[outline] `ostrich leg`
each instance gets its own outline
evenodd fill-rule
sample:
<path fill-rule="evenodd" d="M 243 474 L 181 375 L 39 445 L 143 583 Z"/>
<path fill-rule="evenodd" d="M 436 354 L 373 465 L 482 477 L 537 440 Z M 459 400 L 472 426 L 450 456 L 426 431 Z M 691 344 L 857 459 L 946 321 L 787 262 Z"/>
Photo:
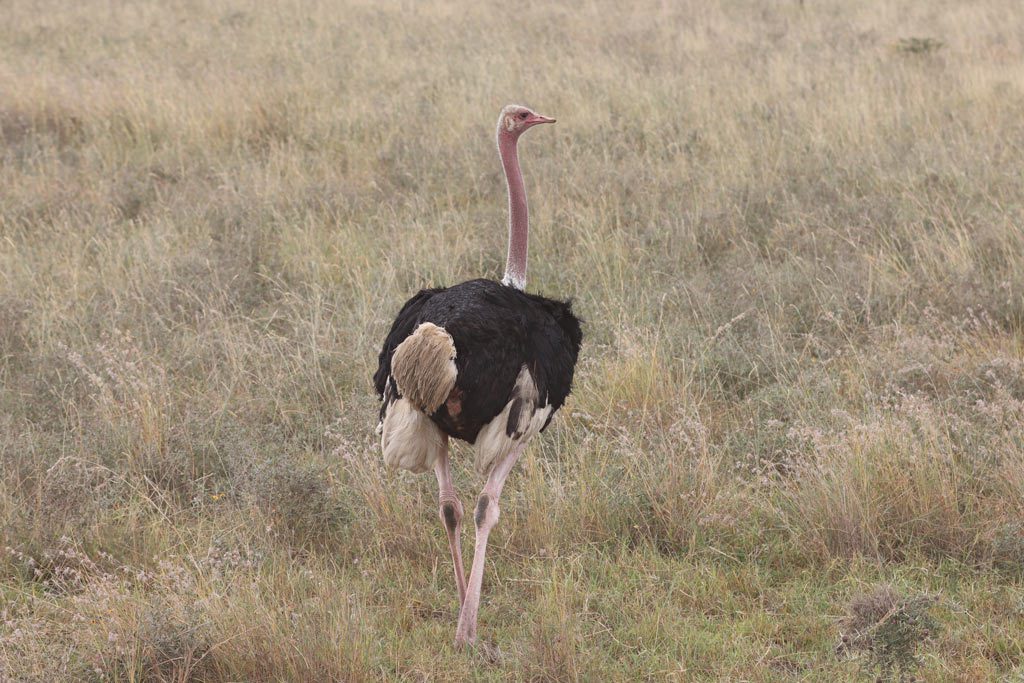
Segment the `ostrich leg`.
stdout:
<path fill-rule="evenodd" d="M 455 492 L 452 482 L 449 464 L 447 441 L 447 436 L 443 454 L 435 464 L 435 472 L 439 487 L 439 515 L 446 530 L 453 561 L 455 577 L 459 592 L 460 610 L 465 601 L 466 593 L 466 583 L 461 552 L 460 536 L 463 513 L 463 507 Z"/>
<path fill-rule="evenodd" d="M 503 487 L 512 467 L 525 449 L 525 444 L 519 444 L 502 460 L 495 465 L 478 500 L 475 512 L 476 542 L 466 598 L 462 606 L 456 633 L 455 643 L 460 646 L 474 642 L 476 637 L 476 626 L 488 538 L 490 532 L 497 523 L 500 512 L 498 502 Z"/>

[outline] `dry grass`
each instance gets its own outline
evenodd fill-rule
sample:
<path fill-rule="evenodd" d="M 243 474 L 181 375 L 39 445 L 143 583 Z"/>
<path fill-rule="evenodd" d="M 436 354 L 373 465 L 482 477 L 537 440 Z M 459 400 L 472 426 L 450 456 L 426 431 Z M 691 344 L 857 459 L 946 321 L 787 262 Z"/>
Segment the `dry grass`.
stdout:
<path fill-rule="evenodd" d="M 929 596 L 931 627 L 897 669 L 925 681 L 1011 679 L 1024 675 L 1024 176 L 1024 48 L 1012 1 L 579 3 L 574 6 L 376 3 L 62 3 L 13 1 L 0 22 L 0 399 L 0 678 L 14 680 L 858 680 L 866 666 L 835 652 L 849 604 L 855 618 L 862 595 Z M 512 476 L 494 544 L 480 633 L 495 645 L 467 654 L 454 651 L 455 598 L 432 478 L 385 473 L 372 431 L 376 407 L 369 381 L 391 315 L 416 288 L 499 274 L 504 255 L 504 189 L 492 140 L 495 112 L 512 100 L 558 116 L 558 126 L 531 134 L 523 151 L 534 222 L 531 290 L 575 298 L 588 335 L 573 399 Z M 478 484 L 461 449 L 456 484 L 468 501 Z"/>

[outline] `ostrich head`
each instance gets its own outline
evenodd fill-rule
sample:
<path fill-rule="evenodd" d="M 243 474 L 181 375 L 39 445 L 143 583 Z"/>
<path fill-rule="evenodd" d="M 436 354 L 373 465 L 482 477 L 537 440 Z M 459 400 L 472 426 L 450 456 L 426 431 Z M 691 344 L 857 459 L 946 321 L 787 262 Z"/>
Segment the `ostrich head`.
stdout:
<path fill-rule="evenodd" d="M 505 106 L 502 110 L 498 120 L 498 135 L 508 135 L 515 139 L 528 129 L 538 124 L 547 123 L 554 123 L 555 119 L 542 116 L 523 106 L 514 104 Z"/>

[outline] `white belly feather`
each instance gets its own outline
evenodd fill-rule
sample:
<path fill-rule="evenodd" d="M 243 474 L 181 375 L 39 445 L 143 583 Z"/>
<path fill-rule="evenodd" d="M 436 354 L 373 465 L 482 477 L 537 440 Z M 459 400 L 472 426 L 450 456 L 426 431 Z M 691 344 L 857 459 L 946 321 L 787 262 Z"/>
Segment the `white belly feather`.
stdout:
<path fill-rule="evenodd" d="M 494 465 L 509 454 L 516 446 L 527 442 L 544 427 L 552 411 L 552 405 L 540 405 L 539 391 L 525 363 L 519 373 L 509 401 L 500 413 L 482 427 L 474 443 L 475 454 L 474 467 L 479 474 L 486 476 Z M 403 397 L 391 402 L 379 427 L 385 464 L 390 467 L 406 469 L 416 473 L 428 472 L 443 454 L 446 447 L 446 437 L 439 427 L 424 413 Z M 392 398 L 388 390 L 385 401 Z"/>
<path fill-rule="evenodd" d="M 400 398 L 389 405 L 381 426 L 381 442 L 385 464 L 393 468 L 400 467 L 418 474 L 433 469 L 435 463 L 444 453 L 447 439 L 438 426 L 425 414 L 405 398 Z"/>
<path fill-rule="evenodd" d="M 481 429 L 475 442 L 475 468 L 479 474 L 486 475 L 495 464 L 506 456 L 517 445 L 526 442 L 543 428 L 552 410 L 551 405 L 539 405 L 539 392 L 527 366 L 523 365 L 518 376 L 512 394 L 512 398 L 500 413 Z M 516 428 L 509 430 L 510 423 Z"/>

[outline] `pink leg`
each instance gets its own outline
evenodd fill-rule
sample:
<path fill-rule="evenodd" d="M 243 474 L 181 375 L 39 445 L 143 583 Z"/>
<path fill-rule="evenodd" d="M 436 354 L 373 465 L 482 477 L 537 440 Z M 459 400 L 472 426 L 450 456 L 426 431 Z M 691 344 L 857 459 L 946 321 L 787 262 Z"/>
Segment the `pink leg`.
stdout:
<path fill-rule="evenodd" d="M 488 537 L 491 530 L 497 523 L 500 512 L 498 502 L 504 484 L 513 466 L 525 448 L 525 444 L 519 444 L 506 457 L 495 465 L 478 500 L 475 513 L 476 533 L 476 543 L 466 598 L 463 604 L 457 628 L 455 643 L 460 646 L 473 643 L 476 637 L 476 625 L 479 606 Z"/>
<path fill-rule="evenodd" d="M 454 567 L 455 577 L 459 592 L 460 608 L 464 604 L 466 595 L 466 583 L 463 566 L 460 537 L 463 512 L 463 507 L 455 492 L 452 482 L 449 464 L 447 446 L 443 455 L 435 464 L 435 473 L 437 477 L 439 488 L 439 515 L 446 530 Z"/>

